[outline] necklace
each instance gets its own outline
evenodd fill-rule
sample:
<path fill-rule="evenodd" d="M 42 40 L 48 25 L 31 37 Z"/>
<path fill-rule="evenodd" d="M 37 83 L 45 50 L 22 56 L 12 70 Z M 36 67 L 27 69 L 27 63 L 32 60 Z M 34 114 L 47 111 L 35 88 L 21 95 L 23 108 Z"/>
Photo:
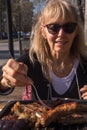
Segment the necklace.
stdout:
<path fill-rule="evenodd" d="M 71 71 L 73 67 L 74 63 L 72 62 L 73 63 L 68 64 L 70 63 L 67 64 L 63 64 L 63 63 L 59 65 L 57 64 L 53 65 L 52 68 L 53 71 L 57 76 L 62 77 L 67 76 Z"/>

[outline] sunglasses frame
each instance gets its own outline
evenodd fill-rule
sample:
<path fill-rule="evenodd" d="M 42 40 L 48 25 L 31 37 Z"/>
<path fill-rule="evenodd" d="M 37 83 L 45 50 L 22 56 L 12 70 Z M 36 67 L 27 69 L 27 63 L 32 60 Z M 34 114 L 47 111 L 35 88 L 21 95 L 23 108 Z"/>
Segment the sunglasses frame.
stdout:
<path fill-rule="evenodd" d="M 56 23 L 54 23 L 45 25 L 44 27 L 47 27 L 48 32 L 51 34 L 57 34 L 61 28 L 62 28 L 65 33 L 70 34 L 74 32 L 76 27 L 77 23 L 73 22 L 69 22 L 61 25 Z M 53 26 L 53 27 L 52 28 L 52 26 Z M 72 27 L 72 28 L 71 29 L 71 27 Z"/>

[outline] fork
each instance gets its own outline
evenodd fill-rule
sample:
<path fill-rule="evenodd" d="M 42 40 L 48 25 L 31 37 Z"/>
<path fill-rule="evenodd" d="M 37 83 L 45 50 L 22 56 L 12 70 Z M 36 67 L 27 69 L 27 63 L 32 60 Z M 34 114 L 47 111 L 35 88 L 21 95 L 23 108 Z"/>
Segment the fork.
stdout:
<path fill-rule="evenodd" d="M 39 102 L 48 109 L 51 109 L 51 107 L 50 107 L 42 101 L 40 97 L 34 84 L 31 84 L 31 88 L 32 86 L 35 91 L 36 95 L 36 96 Z M 26 94 L 28 98 L 28 86 L 26 86 Z"/>

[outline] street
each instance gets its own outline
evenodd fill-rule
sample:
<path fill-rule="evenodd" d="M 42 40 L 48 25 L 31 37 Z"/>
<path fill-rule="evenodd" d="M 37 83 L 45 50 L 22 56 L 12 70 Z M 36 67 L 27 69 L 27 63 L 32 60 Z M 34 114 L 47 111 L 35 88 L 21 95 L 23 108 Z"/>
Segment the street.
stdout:
<path fill-rule="evenodd" d="M 11 58 L 10 51 L 9 53 L 8 43 L 0 43 L 0 67 L 4 65 L 9 58 Z M 19 42 L 18 41 L 13 43 L 14 51 L 14 57 L 16 58 L 20 55 L 19 50 Z"/>

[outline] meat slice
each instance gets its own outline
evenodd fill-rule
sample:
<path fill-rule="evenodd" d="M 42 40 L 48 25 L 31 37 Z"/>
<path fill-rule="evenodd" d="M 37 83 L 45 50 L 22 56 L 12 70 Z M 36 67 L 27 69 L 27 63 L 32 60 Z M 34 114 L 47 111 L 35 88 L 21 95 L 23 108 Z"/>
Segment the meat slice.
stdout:
<path fill-rule="evenodd" d="M 44 126 L 48 126 L 50 123 L 55 122 L 56 122 L 62 118 L 60 117 L 63 117 L 70 114 L 77 112 L 83 112 L 81 111 L 86 112 L 87 112 L 87 105 L 85 104 L 83 104 L 75 102 L 68 102 L 70 103 L 65 103 L 61 105 L 56 106 L 54 109 L 48 110 L 48 113 L 43 115 L 42 116 L 42 117 L 38 119 L 38 123 L 39 121 L 38 125 L 42 124 L 40 125 Z"/>

